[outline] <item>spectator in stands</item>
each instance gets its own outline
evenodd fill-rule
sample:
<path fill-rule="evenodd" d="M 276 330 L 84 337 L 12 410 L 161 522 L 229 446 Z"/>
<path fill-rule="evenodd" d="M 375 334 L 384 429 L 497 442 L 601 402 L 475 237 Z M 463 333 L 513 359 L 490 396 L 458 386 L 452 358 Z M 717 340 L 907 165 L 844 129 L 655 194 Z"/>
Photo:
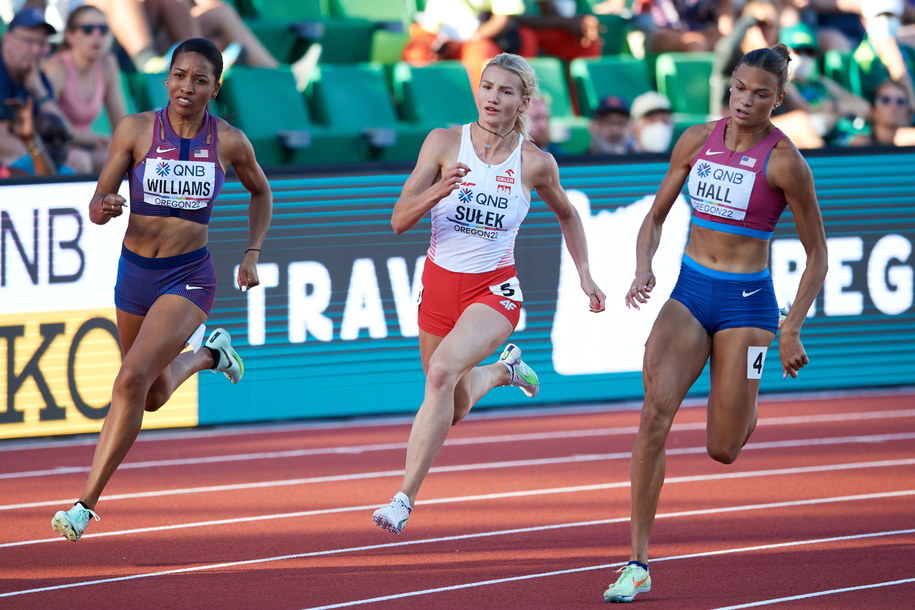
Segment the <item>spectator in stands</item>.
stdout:
<path fill-rule="evenodd" d="M 855 58 L 859 63 L 874 60 L 874 57 L 882 63 L 889 75 L 890 79 L 895 80 L 907 89 L 907 98 L 911 101 L 915 100 L 915 88 L 913 88 L 913 77 L 907 65 L 907 60 L 906 53 L 901 49 L 896 37 L 905 7 L 904 0 L 866 0 L 861 3 L 861 17 L 867 36 L 855 52 Z M 864 91 L 866 96 L 869 92 L 865 84 Z"/>
<path fill-rule="evenodd" d="M 67 19 L 63 40 L 58 51 L 45 62 L 44 69 L 53 85 L 57 102 L 69 124 L 73 137 L 72 145 L 86 150 L 91 155 L 93 171 L 100 171 L 107 154 L 110 140 L 108 136 L 93 131 L 93 125 L 101 113 L 104 105 L 112 132 L 117 122 L 126 114 L 126 103 L 121 85 L 117 60 L 109 49 L 111 40 L 108 24 L 104 14 L 94 6 L 84 5 L 72 11 Z"/>
<path fill-rule="evenodd" d="M 870 104 L 864 99 L 844 89 L 836 82 L 819 74 L 817 54 L 818 44 L 815 31 L 803 22 L 781 30 L 780 39 L 791 51 L 791 79 L 786 90 L 795 95 L 801 109 L 808 113 L 814 130 L 830 144 L 844 145 L 860 131 L 871 111 Z"/>
<path fill-rule="evenodd" d="M 53 175 L 57 172 L 49 151 L 46 148 L 40 134 L 35 131 L 35 117 L 33 111 L 33 99 L 29 98 L 24 102 L 16 101 L 4 107 L 9 113 L 8 129 L 11 136 L 17 138 L 26 152 L 24 156 L 14 160 L 10 163 L 0 163 L 0 178 L 6 178 L 15 175 Z M 31 166 L 23 169 L 23 157 L 29 159 Z"/>
<path fill-rule="evenodd" d="M 21 116 L 16 110 L 26 107 L 31 109 L 33 118 L 38 112 L 50 112 L 61 116 L 61 112 L 54 99 L 54 92 L 51 83 L 41 69 L 41 62 L 49 49 L 48 37 L 56 31 L 46 20 L 39 9 L 25 9 L 15 15 L 0 43 L 0 126 L 0 163 L 9 163 L 30 153 L 32 149 L 25 145 L 16 130 L 20 128 Z M 71 152 L 68 164 L 82 172 L 89 172 L 91 168 L 87 154 L 75 154 Z"/>
<path fill-rule="evenodd" d="M 541 97 L 532 97 L 526 113 L 529 118 L 531 123 L 530 138 L 540 149 L 549 153 L 555 157 L 565 154 L 562 148 L 557 144 L 551 141 L 551 133 L 550 129 L 551 115 L 550 107 L 547 101 Z"/>
<path fill-rule="evenodd" d="M 527 28 L 531 30 L 536 41 L 537 53 L 558 57 L 566 61 L 582 57 L 599 56 L 602 51 L 603 43 L 600 33 L 600 24 L 593 14 L 577 14 L 575 1 L 539 0 L 527 0 L 532 4 L 536 4 L 538 13 L 519 16 L 518 21 L 522 29 Z"/>
<path fill-rule="evenodd" d="M 912 125 L 911 102 L 907 88 L 898 82 L 887 80 L 880 84 L 876 90 L 870 125 L 870 134 L 856 138 L 852 141 L 852 145 L 915 146 L 915 129 Z"/>
<path fill-rule="evenodd" d="M 632 102 L 630 122 L 632 133 L 637 142 L 639 149 L 644 152 L 668 152 L 673 138 L 674 126 L 671 102 L 666 96 L 654 91 L 649 91 L 637 96 Z"/>
<path fill-rule="evenodd" d="M 641 0 L 633 3 L 634 24 L 645 29 L 645 53 L 711 51 L 721 36 L 730 33 L 733 23 L 733 10 L 731 0 Z"/>
<path fill-rule="evenodd" d="M 593 155 L 614 154 L 626 154 L 638 152 L 638 146 L 630 130 L 630 111 L 628 106 L 622 98 L 615 96 L 608 96 L 602 100 L 594 112 L 589 123 L 589 131 L 591 140 L 588 152 Z"/>
<path fill-rule="evenodd" d="M 473 89 L 477 89 L 485 62 L 504 51 L 526 56 L 536 55 L 536 38 L 530 30 L 518 27 L 517 17 L 525 12 L 524 0 L 481 0 L 474 2 L 467 0 L 427 0 L 424 11 L 418 14 L 422 18 L 410 26 L 410 39 L 403 52 L 403 59 L 413 65 L 421 66 L 441 60 L 460 60 L 467 69 Z"/>
<path fill-rule="evenodd" d="M 30 149 L 29 154 L 15 161 L 11 166 L 32 175 L 73 175 L 77 172 L 66 164 L 73 136 L 69 132 L 68 127 L 62 118 L 56 114 L 45 112 L 37 115 L 34 120 L 35 141 L 40 143 L 46 153 L 45 163 L 41 163 L 40 156 L 34 155 Z"/>

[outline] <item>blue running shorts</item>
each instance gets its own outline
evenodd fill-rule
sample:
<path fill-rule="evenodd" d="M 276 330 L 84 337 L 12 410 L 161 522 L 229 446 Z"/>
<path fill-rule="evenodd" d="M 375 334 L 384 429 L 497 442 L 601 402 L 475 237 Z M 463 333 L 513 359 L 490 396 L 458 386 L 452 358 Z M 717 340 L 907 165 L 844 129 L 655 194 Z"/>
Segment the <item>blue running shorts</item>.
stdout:
<path fill-rule="evenodd" d="M 778 328 L 779 312 L 769 269 L 747 274 L 724 272 L 706 268 L 684 254 L 677 283 L 670 297 L 681 302 L 703 326 L 710 335 L 724 329 L 749 327 L 763 329 L 775 333 Z"/>
<path fill-rule="evenodd" d="M 157 258 L 146 258 L 122 247 L 115 290 L 115 304 L 117 308 L 128 313 L 142 316 L 146 314 L 155 301 L 164 294 L 176 294 L 189 300 L 199 307 L 209 316 L 214 303 L 216 286 L 215 268 L 210 254 L 206 247 L 176 256 Z"/>

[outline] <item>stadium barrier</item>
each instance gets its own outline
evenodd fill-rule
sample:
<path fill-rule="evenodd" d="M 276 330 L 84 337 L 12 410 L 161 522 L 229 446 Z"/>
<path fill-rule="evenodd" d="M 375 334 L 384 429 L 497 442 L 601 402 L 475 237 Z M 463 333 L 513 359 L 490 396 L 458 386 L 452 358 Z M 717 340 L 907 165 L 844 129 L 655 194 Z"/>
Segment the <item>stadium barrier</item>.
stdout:
<path fill-rule="evenodd" d="M 156 428 L 413 412 L 421 402 L 423 381 L 417 345 L 416 307 L 422 263 L 429 236 L 428 218 L 400 237 L 390 230 L 390 213 L 409 166 L 285 170 L 270 176 L 276 202 L 273 223 L 258 264 L 261 286 L 243 293 L 233 283 L 247 241 L 247 196 L 237 181 L 228 180 L 211 223 L 210 244 L 219 278 L 216 306 L 207 325 L 228 328 L 246 364 L 245 378 L 235 386 L 219 375 L 203 373 L 186 382 L 164 408 L 145 417 L 144 428 Z M 120 362 L 112 300 L 116 268 L 126 216 L 99 227 L 88 221 L 87 206 L 95 183 L 76 182 L 0 185 L 0 438 L 44 436 L 98 431 L 110 402 L 111 386 Z M 656 313 L 674 285 L 688 230 L 689 214 L 685 199 L 676 204 L 668 220 L 654 266 L 658 282 L 652 301 L 640 311 L 625 309 L 622 297 L 633 275 L 635 235 L 667 166 L 661 155 L 615 161 L 572 159 L 561 162 L 562 181 L 586 225 L 593 276 L 608 296 L 607 312 L 591 315 L 553 213 L 536 196 L 517 242 L 517 266 L 524 296 L 522 324 L 512 337 L 541 378 L 542 392 L 531 400 L 513 388 L 499 388 L 488 394 L 478 407 L 624 401 L 640 398 L 642 348 Z M 811 361 L 796 379 L 782 379 L 776 339 L 766 358 L 761 392 L 816 391 L 911 385 L 915 380 L 915 316 L 913 282 L 915 227 L 915 154 L 909 149 L 818 152 L 809 155 L 827 230 L 830 266 L 827 282 L 810 311 L 801 336 Z M 771 241 L 770 265 L 780 306 L 790 305 L 804 264 L 804 252 L 787 212 Z M 698 397 L 709 391 L 707 370 L 690 393 Z"/>

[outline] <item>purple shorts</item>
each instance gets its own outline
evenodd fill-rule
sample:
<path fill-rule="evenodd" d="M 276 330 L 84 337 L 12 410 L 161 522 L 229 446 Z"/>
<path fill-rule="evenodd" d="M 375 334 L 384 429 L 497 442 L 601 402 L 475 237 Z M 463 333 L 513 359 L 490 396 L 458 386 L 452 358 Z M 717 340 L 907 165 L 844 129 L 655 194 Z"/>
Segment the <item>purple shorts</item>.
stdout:
<path fill-rule="evenodd" d="M 143 316 L 160 296 L 166 294 L 176 294 L 189 300 L 199 307 L 209 316 L 214 303 L 216 286 L 215 269 L 210 252 L 205 248 L 170 257 L 156 258 L 148 258 L 141 256 L 122 247 L 115 290 L 115 304 L 117 308 L 128 313 Z"/>

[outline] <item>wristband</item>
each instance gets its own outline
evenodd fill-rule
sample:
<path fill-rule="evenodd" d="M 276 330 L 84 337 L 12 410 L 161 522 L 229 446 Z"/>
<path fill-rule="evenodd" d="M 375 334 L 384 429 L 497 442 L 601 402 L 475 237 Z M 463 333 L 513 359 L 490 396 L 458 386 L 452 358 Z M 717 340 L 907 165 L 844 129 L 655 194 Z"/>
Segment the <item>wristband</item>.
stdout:
<path fill-rule="evenodd" d="M 245 250 L 245 254 L 246 254 L 251 251 L 255 251 L 259 252 L 262 250 L 259 248 L 249 248 Z"/>

